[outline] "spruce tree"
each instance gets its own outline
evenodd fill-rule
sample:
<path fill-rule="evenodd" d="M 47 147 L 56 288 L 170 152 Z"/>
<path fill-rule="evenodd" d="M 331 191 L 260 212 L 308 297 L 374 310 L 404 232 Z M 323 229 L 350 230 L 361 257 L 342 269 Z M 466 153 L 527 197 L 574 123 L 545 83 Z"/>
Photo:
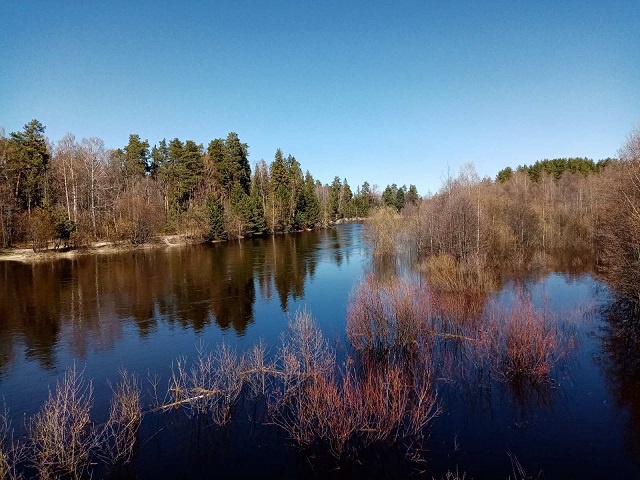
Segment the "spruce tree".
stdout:
<path fill-rule="evenodd" d="M 286 226 L 287 211 L 290 199 L 289 173 L 281 150 L 277 149 L 274 159 L 270 167 L 270 182 L 271 204 L 271 215 L 272 227 L 275 231 L 280 230 L 284 230 Z"/>
<path fill-rule="evenodd" d="M 149 148 L 149 144 L 147 140 L 141 141 L 139 134 L 131 134 L 129 138 L 129 143 L 123 148 L 122 163 L 122 167 L 125 177 L 140 177 L 144 175 L 148 168 Z"/>
<path fill-rule="evenodd" d="M 48 168 L 50 157 L 44 132 L 46 128 L 36 119 L 25 125 L 23 131 L 11 133 L 9 152 L 7 160 L 7 169 L 12 179 L 15 197 L 30 213 L 32 208 L 41 205 L 45 195 L 45 174 Z"/>
<path fill-rule="evenodd" d="M 226 234 L 224 222 L 224 209 L 220 201 L 211 193 L 206 196 L 205 210 L 209 224 L 209 228 L 207 236 L 207 240 L 221 240 L 226 238 Z"/>
<path fill-rule="evenodd" d="M 341 195 L 342 186 L 340 178 L 336 176 L 333 181 L 330 187 L 329 193 L 328 206 L 328 212 L 332 220 L 337 219 L 339 215 L 339 211 Z"/>

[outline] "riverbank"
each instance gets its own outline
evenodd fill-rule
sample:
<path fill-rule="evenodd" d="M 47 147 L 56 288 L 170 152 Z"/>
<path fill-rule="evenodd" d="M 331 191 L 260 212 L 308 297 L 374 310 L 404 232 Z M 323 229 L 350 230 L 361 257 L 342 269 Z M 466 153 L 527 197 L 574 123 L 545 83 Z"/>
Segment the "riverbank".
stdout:
<path fill-rule="evenodd" d="M 109 254 L 139 250 L 161 248 L 171 248 L 179 246 L 199 244 L 203 242 L 194 240 L 190 237 L 186 235 L 164 235 L 154 237 L 148 242 L 137 246 L 127 242 L 115 242 L 102 241 L 92 242 L 88 247 L 59 249 L 49 248 L 47 250 L 34 252 L 33 249 L 22 246 L 11 248 L 0 249 L 0 261 L 13 261 L 30 263 L 33 262 L 43 262 L 67 258 L 73 258 L 84 255 L 103 254 Z"/>
<path fill-rule="evenodd" d="M 172 235 L 161 235 L 153 237 L 145 244 L 135 245 L 125 241 L 121 242 L 98 241 L 92 242 L 89 246 L 77 248 L 55 249 L 50 245 L 47 250 L 34 252 L 33 249 L 24 245 L 11 248 L 0 248 L 0 261 L 35 262 L 43 262 L 67 258 L 74 258 L 81 255 L 102 254 L 109 254 L 155 248 L 170 248 L 179 246 L 203 244 L 210 242 L 196 239 L 186 234 L 176 234 Z M 347 218 L 339 219 L 329 226 L 333 226 L 348 223 L 357 223 L 365 221 L 369 218 Z M 286 233 L 298 233 L 301 231 L 292 231 Z M 219 240 L 213 242 L 223 242 L 227 240 Z"/>

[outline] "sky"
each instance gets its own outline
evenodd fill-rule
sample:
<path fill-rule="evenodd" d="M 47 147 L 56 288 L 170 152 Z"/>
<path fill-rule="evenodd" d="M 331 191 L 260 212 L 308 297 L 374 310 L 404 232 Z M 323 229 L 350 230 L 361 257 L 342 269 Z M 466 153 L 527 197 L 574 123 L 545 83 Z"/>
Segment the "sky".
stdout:
<path fill-rule="evenodd" d="M 251 165 L 262 158 L 270 164 L 278 147 L 294 157 L 319 180 L 329 184 L 335 176 L 346 178 L 353 189 L 366 181 L 382 190 L 389 183 L 416 185 L 419 193 L 437 192 L 447 175 L 456 175 L 465 163 L 472 162 L 480 176 L 494 177 L 500 169 L 546 158 L 585 156 L 595 160 L 615 156 L 629 134 L 640 125 L 640 1 L 627 1 L 358 1 L 122 1 L 22 1 L 0 1 L 0 125 L 8 136 L 35 117 L 46 126 L 46 134 L 54 144 L 67 133 L 82 137 L 100 137 L 110 149 L 124 146 L 133 132 L 155 144 L 163 138 L 191 139 L 204 145 L 233 131 L 248 145 Z"/>

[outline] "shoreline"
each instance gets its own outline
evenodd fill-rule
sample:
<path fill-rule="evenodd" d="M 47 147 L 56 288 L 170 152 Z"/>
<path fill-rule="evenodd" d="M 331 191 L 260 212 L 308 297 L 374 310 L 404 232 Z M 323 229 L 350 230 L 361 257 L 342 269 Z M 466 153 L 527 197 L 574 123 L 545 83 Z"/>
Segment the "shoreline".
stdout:
<path fill-rule="evenodd" d="M 222 243 L 230 240 L 217 240 L 211 241 L 195 240 L 184 234 L 175 234 L 171 235 L 160 235 L 152 237 L 148 242 L 140 245 L 134 245 L 125 241 L 121 243 L 116 243 L 103 240 L 91 243 L 89 247 L 72 248 L 56 250 L 48 247 L 45 251 L 34 252 L 32 248 L 22 246 L 18 247 L 0 248 L 0 261 L 10 261 L 26 263 L 36 263 L 66 259 L 70 259 L 86 255 L 113 254 L 131 251 L 198 245 L 209 243 Z M 368 218 L 350 218 L 348 219 L 339 219 L 327 228 L 346 223 L 356 223 L 364 221 Z M 299 233 L 304 230 L 299 231 L 281 232 L 263 235 L 279 235 L 287 233 Z M 240 240 L 245 239 L 241 236 Z"/>
<path fill-rule="evenodd" d="M 0 249 L 0 262 L 5 261 L 12 261 L 26 263 L 36 263 L 59 260 L 60 259 L 70 259 L 85 255 L 112 254 L 120 253 L 129 251 L 146 250 L 162 248 L 169 248 L 207 243 L 209 242 L 196 241 L 191 239 L 186 235 L 163 235 L 152 237 L 150 241 L 140 245 L 135 245 L 125 242 L 121 244 L 105 241 L 92 242 L 91 246 L 85 247 L 55 250 L 49 247 L 44 251 L 34 252 L 32 248 L 20 247 Z"/>

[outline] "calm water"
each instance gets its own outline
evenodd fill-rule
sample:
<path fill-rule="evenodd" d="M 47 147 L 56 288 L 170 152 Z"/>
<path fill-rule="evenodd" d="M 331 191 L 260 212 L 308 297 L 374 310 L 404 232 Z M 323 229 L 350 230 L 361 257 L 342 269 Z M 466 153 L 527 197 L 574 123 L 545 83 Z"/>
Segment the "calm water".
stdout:
<path fill-rule="evenodd" d="M 111 382 L 122 365 L 145 380 L 150 372 L 167 380 L 172 360 L 181 355 L 193 355 L 199 342 L 212 347 L 224 340 L 242 352 L 262 337 L 274 352 L 290 316 L 302 307 L 310 310 L 333 345 L 343 348 L 346 307 L 351 289 L 372 266 L 368 251 L 361 239 L 361 225 L 343 225 L 335 229 L 205 246 L 136 251 L 115 255 L 98 255 L 34 265 L 0 261 L 0 389 L 18 434 L 24 433 L 23 418 L 36 412 L 65 368 L 75 362 L 93 382 L 95 396 L 94 421 L 106 419 Z M 399 452 L 365 455 L 361 464 L 343 465 L 294 449 L 277 428 L 263 425 L 261 412 L 249 411 L 250 405 L 239 404 L 234 422 L 223 430 L 191 420 L 179 411 L 146 416 L 141 427 L 137 450 L 132 464 L 115 475 L 127 478 L 208 478 L 212 476 L 398 476 L 422 472 L 430 478 L 457 467 L 474 478 L 505 478 L 513 473 L 508 454 L 514 455 L 530 475 L 546 478 L 640 478 L 640 351 L 605 322 L 604 313 L 609 301 L 608 289 L 580 267 L 507 283 L 491 301 L 509 303 L 517 290 L 525 290 L 537 304 L 553 311 L 577 331 L 578 346 L 554 374 L 554 383 L 547 388 L 521 391 L 497 382 L 486 385 L 437 385 L 443 413 L 433 424 L 428 445 L 427 464 L 410 465 Z M 94 477 L 110 475 L 99 469 Z"/>

